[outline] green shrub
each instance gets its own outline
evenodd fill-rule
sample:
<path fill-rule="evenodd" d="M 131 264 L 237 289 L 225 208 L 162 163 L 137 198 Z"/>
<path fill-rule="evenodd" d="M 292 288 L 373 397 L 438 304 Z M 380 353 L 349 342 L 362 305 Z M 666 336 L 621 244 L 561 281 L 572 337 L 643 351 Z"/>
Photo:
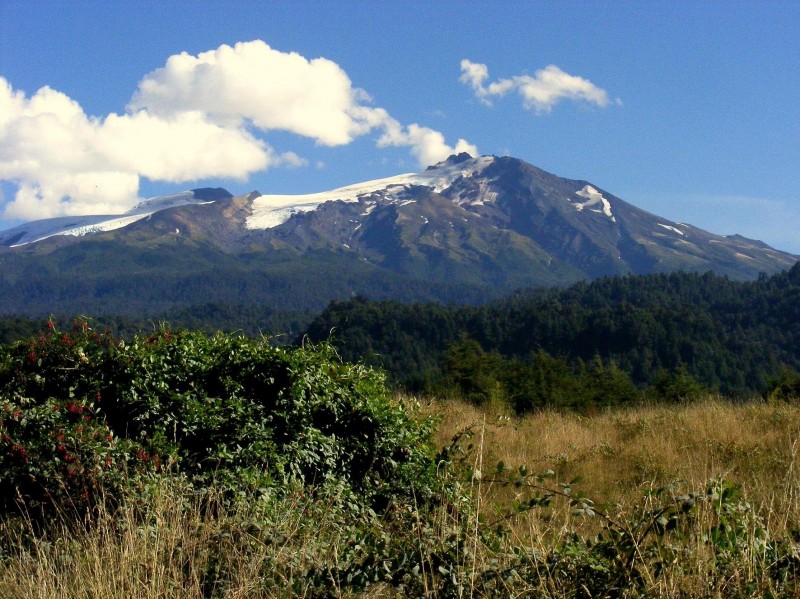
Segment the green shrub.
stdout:
<path fill-rule="evenodd" d="M 433 462 L 429 447 L 430 423 L 419 423 L 405 407 L 391 401 L 382 374 L 359 364 L 344 364 L 328 344 L 289 349 L 272 347 L 267 339 L 253 340 L 237 335 L 163 331 L 125 343 L 99 334 L 81 321 L 70 333 L 51 331 L 4 349 L 0 359 L 0 404 L 4 413 L 0 427 L 0 486 L 5 509 L 18 500 L 28 502 L 61 497 L 91 501 L 92 495 L 168 467 L 205 485 L 213 481 L 235 491 L 241 483 L 282 484 L 294 479 L 313 486 L 335 484 L 350 490 L 363 504 L 382 509 L 394 499 L 402 500 L 432 492 Z"/>
<path fill-rule="evenodd" d="M 454 391 L 465 400 L 476 405 L 483 405 L 498 399 L 503 395 L 500 380 L 500 372 L 503 366 L 503 359 L 498 353 L 486 353 L 477 341 L 466 336 L 462 336 L 459 340 L 451 345 L 444 356 L 442 368 L 444 375 L 442 383 L 439 390 L 441 395 L 446 396 Z"/>
<path fill-rule="evenodd" d="M 50 321 L 48 333 L 3 349 L 0 355 L 0 508 L 6 510 L 22 500 L 29 509 L 50 501 L 69 502 L 84 507 L 93 502 L 101 490 L 120 491 L 130 462 L 144 453 L 142 446 L 120 437 L 108 426 L 101 408 L 102 394 L 99 382 L 99 367 L 105 363 L 115 343 L 111 338 L 93 331 L 84 323 L 77 323 L 71 333 L 58 333 Z M 131 463 L 131 471 L 138 469 Z"/>
<path fill-rule="evenodd" d="M 794 400 L 800 397 L 800 373 L 784 365 L 781 369 L 780 374 L 769 381 L 766 395 L 768 399 L 783 400 Z"/>
<path fill-rule="evenodd" d="M 680 401 L 695 400 L 710 393 L 709 389 L 700 383 L 690 374 L 685 365 L 681 365 L 674 371 L 670 372 L 665 370 L 661 370 L 657 373 L 654 381 L 649 391 L 651 396 L 660 401 L 675 403 Z"/>

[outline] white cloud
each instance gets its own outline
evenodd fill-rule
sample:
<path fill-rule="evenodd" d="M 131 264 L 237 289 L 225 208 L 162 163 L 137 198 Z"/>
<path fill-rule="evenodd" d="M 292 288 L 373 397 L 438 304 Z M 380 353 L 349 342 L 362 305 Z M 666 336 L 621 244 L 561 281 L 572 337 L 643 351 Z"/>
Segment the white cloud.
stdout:
<path fill-rule="evenodd" d="M 296 53 L 284 53 L 272 48 L 262 41 L 256 40 L 201 53 L 196 57 L 184 53 L 170 57 L 164 67 L 145 76 L 129 107 L 134 110 L 141 109 L 166 118 L 187 111 L 199 111 L 207 119 L 218 124 L 240 126 L 247 123 L 262 131 L 281 130 L 310 138 L 326 146 L 344 145 L 374 130 L 383 131 L 378 143 L 378 147 L 405 146 L 425 166 L 441 160 L 457 149 L 477 154 L 477 148 L 460 139 L 454 147 L 448 146 L 440 132 L 413 124 L 405 130 L 385 109 L 369 105 L 371 99 L 363 89 L 355 88 L 344 70 L 335 63 L 324 58 L 307 59 Z"/>
<path fill-rule="evenodd" d="M 102 119 L 87 116 L 78 103 L 61 93 L 44 86 L 30 98 L 14 90 L 4 78 L 0 80 L 0 179 L 16 182 L 18 188 L 14 198 L 4 206 L 3 216 L 30 219 L 70 214 L 115 213 L 128 209 L 138 201 L 140 176 L 162 181 L 179 182 L 210 177 L 230 177 L 244 179 L 251 173 L 285 161 L 297 161 L 297 156 L 278 157 L 272 149 L 242 128 L 224 127 L 208 121 L 196 112 L 181 113 L 168 120 L 142 110 L 124 115 L 110 114 Z"/>
<path fill-rule="evenodd" d="M 262 131 L 277 129 L 312 138 L 325 145 L 332 146 L 350 143 L 354 138 L 369 131 L 383 118 L 379 110 L 361 104 L 369 99 L 365 92 L 354 87 L 344 70 L 335 63 L 325 58 L 307 59 L 296 53 L 286 53 L 273 49 L 261 40 L 222 46 L 217 49 L 192 56 L 186 53 L 171 56 L 164 67 L 147 74 L 141 81 L 129 107 L 134 110 L 143 109 L 165 118 L 188 111 L 200 111 L 210 120 L 219 124 L 239 126 L 246 120 Z"/>
<path fill-rule="evenodd" d="M 477 96 L 484 104 L 491 104 L 487 97 L 489 92 L 484 87 L 484 83 L 488 76 L 488 67 L 484 64 L 474 63 L 464 58 L 461 63 L 462 74 L 459 80 L 463 83 L 471 85 Z"/>
<path fill-rule="evenodd" d="M 555 104 L 564 99 L 583 101 L 602 107 L 608 106 L 610 102 L 607 92 L 586 79 L 566 73 L 555 65 L 550 65 L 536 72 L 534 77 L 522 75 L 506 79 L 501 79 L 486 85 L 489 75 L 487 66 L 464 59 L 460 64 L 462 73 L 459 80 L 463 83 L 471 86 L 477 97 L 484 104 L 491 105 L 491 97 L 501 97 L 512 91 L 516 91 L 522 96 L 524 107 L 537 113 L 549 113 Z"/>
<path fill-rule="evenodd" d="M 46 86 L 29 98 L 0 76 L 0 179 L 17 184 L 15 199 L 4 203 L 3 216 L 28 219 L 71 214 L 122 212 L 137 202 L 140 177 L 175 183 L 221 177 L 245 180 L 253 173 L 273 167 L 307 167 L 308 161 L 292 151 L 279 153 L 257 136 L 278 130 L 315 140 L 319 144 L 332 147 L 346 144 L 371 132 L 379 132 L 378 147 L 407 146 L 423 167 L 441 160 L 454 152 L 467 151 L 476 155 L 478 149 L 461 138 L 452 148 L 439 131 L 415 124 L 404 127 L 383 108 L 374 106 L 366 92 L 353 86 L 344 69 L 326 58 L 308 59 L 296 53 L 277 52 L 261 40 L 221 46 L 194 56 L 184 53 L 167 58 L 165 66 L 143 76 L 124 114 L 111 113 L 102 117 L 87 116 L 77 101 Z"/>
<path fill-rule="evenodd" d="M 138 176 L 121 172 L 96 172 L 86 171 L 66 174 L 62 172 L 40 176 L 36 182 L 24 181 L 19 184 L 19 188 L 13 200 L 7 204 L 4 213 L 5 217 L 26 220 L 60 215 L 113 214 L 130 207 L 131 201 L 137 198 L 139 182 Z"/>
<path fill-rule="evenodd" d="M 262 142 L 241 128 L 227 128 L 210 122 L 197 112 L 185 112 L 172 115 L 168 120 L 143 110 L 138 112 L 121 116 L 111 113 L 97 131 L 96 148 L 114 164 L 119 164 L 128 171 L 135 172 L 154 180 L 178 182 L 210 177 L 230 177 L 243 180 L 251 173 L 273 165 L 278 161 L 272 150 Z"/>
<path fill-rule="evenodd" d="M 466 152 L 474 156 L 478 155 L 478 148 L 463 139 L 459 139 L 454 147 L 446 144 L 443 134 L 435 130 L 414 123 L 404 129 L 396 122 L 387 125 L 385 133 L 378 141 L 378 147 L 399 146 L 409 146 L 412 153 L 421 165 L 432 165 L 446 158 L 452 154 Z"/>
<path fill-rule="evenodd" d="M 277 164 L 290 168 L 299 168 L 308 166 L 309 162 L 308 160 L 298 155 L 295 152 L 289 151 L 283 153 L 277 157 Z"/>

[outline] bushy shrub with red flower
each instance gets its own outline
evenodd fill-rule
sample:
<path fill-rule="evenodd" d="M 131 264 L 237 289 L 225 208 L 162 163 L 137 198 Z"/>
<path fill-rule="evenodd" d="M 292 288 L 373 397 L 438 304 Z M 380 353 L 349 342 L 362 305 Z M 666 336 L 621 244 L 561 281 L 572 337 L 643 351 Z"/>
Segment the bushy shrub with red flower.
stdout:
<path fill-rule="evenodd" d="M 143 478 L 167 470 L 187 475 L 200 484 L 228 485 L 232 490 L 243 483 L 280 484 L 292 479 L 315 485 L 334 483 L 352 489 L 353 495 L 377 508 L 411 491 L 424 494 L 426 481 L 432 481 L 433 466 L 429 446 L 430 425 L 417 423 L 403 407 L 391 401 L 381 374 L 363 366 L 342 363 L 329 345 L 275 348 L 265 339 L 253 340 L 241 336 L 164 330 L 123 343 L 93 329 L 84 321 L 78 321 L 70 332 L 61 332 L 53 325 L 33 339 L 0 350 L 0 508 L 8 510 L 22 501 L 27 507 L 63 500 L 84 508 L 91 505 L 101 493 L 112 497 Z"/>

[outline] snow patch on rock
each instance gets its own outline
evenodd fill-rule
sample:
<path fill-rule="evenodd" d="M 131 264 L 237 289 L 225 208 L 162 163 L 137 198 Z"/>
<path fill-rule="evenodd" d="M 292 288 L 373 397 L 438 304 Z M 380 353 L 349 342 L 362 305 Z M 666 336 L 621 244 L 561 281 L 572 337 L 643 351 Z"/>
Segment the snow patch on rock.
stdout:
<path fill-rule="evenodd" d="M 612 212 L 610 202 L 596 189 L 590 185 L 586 185 L 574 194 L 582 198 L 586 198 L 586 202 L 574 202 L 573 204 L 578 211 L 595 206 L 599 207 L 590 211 L 603 214 L 608 217 L 615 223 L 616 219 Z"/>
<path fill-rule="evenodd" d="M 0 245 L 7 244 L 11 247 L 18 247 L 59 235 L 70 236 L 82 236 L 94 233 L 107 232 L 126 227 L 159 211 L 185 205 L 209 204 L 214 201 L 200 200 L 195 197 L 192 190 L 176 194 L 155 197 L 142 201 L 130 210 L 120 215 L 95 215 L 56 217 L 29 222 L 0 233 Z"/>
<path fill-rule="evenodd" d="M 668 225 L 660 223 L 657 223 L 658 225 L 659 226 L 666 229 L 674 232 L 682 236 L 685 236 L 684 232 L 675 227 Z"/>
<path fill-rule="evenodd" d="M 8 247 L 17 247 L 40 241 L 58 235 L 81 236 L 93 233 L 112 231 L 129 225 L 150 215 L 152 213 L 142 213 L 131 215 L 121 216 L 117 215 L 73 217 L 58 217 L 36 221 L 18 226 L 3 232 L 0 244 L 13 240 Z"/>

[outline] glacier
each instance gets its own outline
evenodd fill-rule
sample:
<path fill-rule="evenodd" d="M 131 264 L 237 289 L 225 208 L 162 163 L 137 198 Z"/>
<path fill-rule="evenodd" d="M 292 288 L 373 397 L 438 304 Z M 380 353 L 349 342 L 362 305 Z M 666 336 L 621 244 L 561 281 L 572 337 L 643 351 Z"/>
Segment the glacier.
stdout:
<path fill-rule="evenodd" d="M 429 187 L 438 194 L 451 186 L 458 178 L 480 173 L 496 159 L 491 156 L 484 156 L 479 158 L 453 164 L 444 162 L 420 173 L 408 173 L 347 186 L 324 192 L 300 195 L 262 195 L 253 201 L 251 214 L 246 221 L 246 227 L 253 230 L 277 227 L 287 221 L 295 213 L 313 211 L 322 204 L 329 201 L 357 202 L 378 191 L 390 190 L 389 199 L 399 200 L 399 194 L 414 184 Z"/>

